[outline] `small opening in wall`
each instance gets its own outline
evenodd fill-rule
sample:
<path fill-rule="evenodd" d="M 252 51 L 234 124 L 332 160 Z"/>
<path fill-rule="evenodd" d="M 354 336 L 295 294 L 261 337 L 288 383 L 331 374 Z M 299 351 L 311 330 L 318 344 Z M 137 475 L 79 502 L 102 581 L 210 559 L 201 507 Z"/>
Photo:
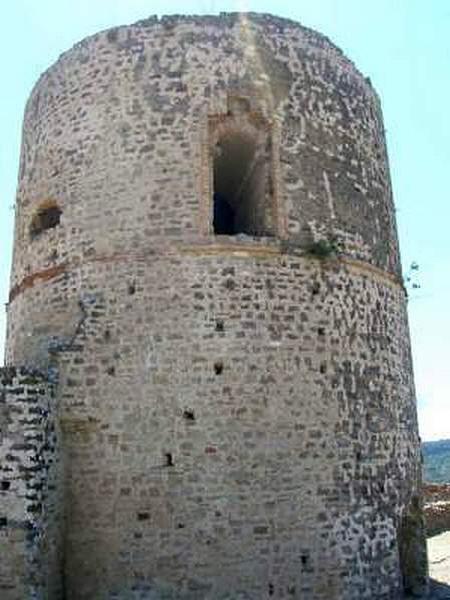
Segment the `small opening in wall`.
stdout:
<path fill-rule="evenodd" d="M 3 528 L 7 526 L 7 518 L 5 517 L 0 517 L 0 528 Z"/>
<path fill-rule="evenodd" d="M 0 488 L 2 491 L 6 491 L 10 489 L 10 487 L 11 483 L 8 481 L 2 481 L 0 484 Z"/>
<path fill-rule="evenodd" d="M 167 467 L 171 467 L 174 466 L 173 456 L 172 453 L 165 453 L 166 465 Z"/>
<path fill-rule="evenodd" d="M 47 204 L 40 207 L 35 214 L 32 219 L 30 227 L 30 236 L 32 240 L 48 229 L 54 228 L 60 224 L 60 219 L 62 211 L 55 202 L 51 204 Z"/>
<path fill-rule="evenodd" d="M 217 332 L 224 332 L 224 321 L 220 319 L 218 319 L 217 321 L 216 319 L 215 330 Z"/>
<path fill-rule="evenodd" d="M 150 513 L 148 512 L 139 512 L 138 511 L 137 516 L 138 521 L 142 521 L 149 520 L 150 518 Z"/>
<path fill-rule="evenodd" d="M 193 410 L 189 408 L 188 408 L 183 411 L 183 415 L 184 419 L 192 421 L 195 421 L 195 415 Z"/>
<path fill-rule="evenodd" d="M 311 290 L 312 295 L 318 295 L 320 291 L 320 285 L 318 282 L 314 282 L 312 285 Z"/>
<path fill-rule="evenodd" d="M 219 139 L 214 148 L 213 181 L 213 232 L 218 235 L 230 235 L 245 234 L 256 237 L 272 235 L 272 221 L 270 167 L 270 142 L 266 138 L 263 143 L 255 141 L 251 136 L 241 134 L 237 132 L 227 132 Z"/>
<path fill-rule="evenodd" d="M 223 364 L 221 361 L 216 361 L 214 364 L 214 369 L 215 375 L 221 375 L 223 372 L 224 365 Z"/>

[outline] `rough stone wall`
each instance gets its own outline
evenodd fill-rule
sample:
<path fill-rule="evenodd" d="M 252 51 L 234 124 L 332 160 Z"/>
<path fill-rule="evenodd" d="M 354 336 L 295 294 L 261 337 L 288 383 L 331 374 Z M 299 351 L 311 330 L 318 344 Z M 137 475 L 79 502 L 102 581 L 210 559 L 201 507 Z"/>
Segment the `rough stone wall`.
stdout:
<path fill-rule="evenodd" d="M 212 18 L 178 17 L 155 19 L 98 34 L 77 45 L 44 74 L 32 94 L 25 115 L 8 326 L 7 360 L 59 368 L 57 399 L 65 473 L 64 582 L 68 599 L 176 598 L 214 600 L 226 598 L 340 600 L 389 599 L 402 589 L 423 586 L 427 564 L 410 548 L 425 548 L 417 496 L 420 477 L 419 447 L 404 292 L 399 276 L 399 257 L 379 102 L 369 83 L 329 40 L 292 22 L 263 15 L 226 15 Z M 217 131 L 232 115 L 236 97 L 249 107 L 244 119 L 266 123 L 269 138 L 273 237 L 214 236 L 212 226 L 212 158 Z M 60 224 L 30 238 L 30 225 L 41 207 L 54 202 L 62 211 Z"/>
<path fill-rule="evenodd" d="M 60 555 L 61 549 L 62 505 L 58 440 L 53 387 L 42 375 L 31 370 L 8 367 L 0 370 L 0 596 L 3 600 L 46 599 L 61 598 L 61 572 Z"/>

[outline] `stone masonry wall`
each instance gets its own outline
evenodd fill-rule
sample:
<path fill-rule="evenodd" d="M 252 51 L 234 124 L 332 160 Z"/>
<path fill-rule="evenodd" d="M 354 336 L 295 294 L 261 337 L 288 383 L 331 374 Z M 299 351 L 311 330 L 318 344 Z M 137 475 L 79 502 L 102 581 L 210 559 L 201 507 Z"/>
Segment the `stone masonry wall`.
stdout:
<path fill-rule="evenodd" d="M 60 482 L 58 476 L 59 462 L 58 441 L 53 389 L 51 384 L 40 374 L 29 369 L 8 367 L 0 370 L 0 597 L 4 600 L 23 600 L 32 598 L 38 600 L 61 598 L 60 532 L 62 524 L 61 517 L 62 507 Z"/>
<path fill-rule="evenodd" d="M 393 205 L 379 100 L 369 83 L 329 40 L 293 22 L 265 15 L 231 15 L 216 17 L 166 17 L 100 33 L 76 45 L 42 76 L 31 96 L 25 113 L 7 336 L 7 363 L 28 363 L 60 372 L 56 393 L 64 475 L 65 523 L 62 531 L 64 592 L 68 600 L 121 600 L 127 598 L 203 600 L 236 599 L 387 600 L 403 590 L 417 590 L 426 584 L 426 557 L 419 498 L 420 454 L 404 289 L 401 281 Z M 260 187 L 269 198 L 270 236 L 213 235 L 213 163 L 221 133 L 240 128 L 261 135 L 267 181 Z M 40 211 L 49 206 L 60 209 L 60 221 L 36 234 Z"/>

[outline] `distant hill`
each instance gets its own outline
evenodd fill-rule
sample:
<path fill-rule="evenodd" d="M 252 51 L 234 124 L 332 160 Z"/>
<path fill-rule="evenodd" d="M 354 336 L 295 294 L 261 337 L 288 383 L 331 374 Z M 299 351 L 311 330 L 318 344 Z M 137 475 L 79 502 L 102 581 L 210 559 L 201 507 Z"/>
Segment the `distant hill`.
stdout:
<path fill-rule="evenodd" d="M 424 481 L 438 483 L 450 483 L 450 439 L 431 442 L 423 442 L 422 447 L 424 460 L 423 469 L 423 477 Z"/>

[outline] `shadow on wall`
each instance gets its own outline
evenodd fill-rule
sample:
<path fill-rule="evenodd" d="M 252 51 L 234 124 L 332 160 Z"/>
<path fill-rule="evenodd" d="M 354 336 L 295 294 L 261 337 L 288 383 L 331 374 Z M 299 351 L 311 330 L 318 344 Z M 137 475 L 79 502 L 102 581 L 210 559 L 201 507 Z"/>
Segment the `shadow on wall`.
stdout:
<path fill-rule="evenodd" d="M 450 600 L 450 585 L 442 583 L 432 579 L 430 579 L 430 589 L 428 597 L 427 595 L 427 600 Z"/>

